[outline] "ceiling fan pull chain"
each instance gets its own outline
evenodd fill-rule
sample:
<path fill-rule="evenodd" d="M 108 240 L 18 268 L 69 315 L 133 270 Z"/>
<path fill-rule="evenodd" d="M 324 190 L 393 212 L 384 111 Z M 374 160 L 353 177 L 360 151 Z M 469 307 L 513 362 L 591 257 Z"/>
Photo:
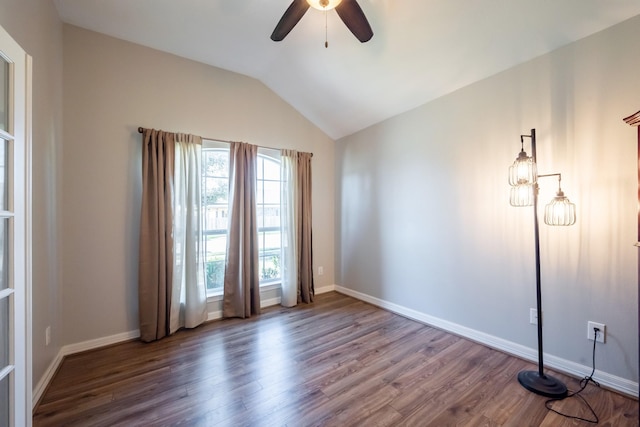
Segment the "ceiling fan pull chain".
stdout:
<path fill-rule="evenodd" d="M 324 12 L 325 18 L 325 48 L 328 48 L 328 26 L 327 22 L 328 20 L 327 16 L 327 12 L 326 8 Z"/>

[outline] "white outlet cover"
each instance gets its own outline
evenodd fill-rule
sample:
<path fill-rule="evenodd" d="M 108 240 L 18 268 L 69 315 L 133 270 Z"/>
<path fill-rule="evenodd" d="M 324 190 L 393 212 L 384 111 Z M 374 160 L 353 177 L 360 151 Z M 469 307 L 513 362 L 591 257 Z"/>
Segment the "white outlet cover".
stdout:
<path fill-rule="evenodd" d="M 539 318 L 538 320 L 537 310 L 534 308 L 530 308 L 530 324 L 537 325 Z"/>
<path fill-rule="evenodd" d="M 599 328 L 598 336 L 596 342 L 606 343 L 606 325 L 602 323 L 592 322 L 594 321 L 588 321 L 588 325 L 587 336 L 588 340 L 593 341 L 595 335 L 594 328 Z"/>

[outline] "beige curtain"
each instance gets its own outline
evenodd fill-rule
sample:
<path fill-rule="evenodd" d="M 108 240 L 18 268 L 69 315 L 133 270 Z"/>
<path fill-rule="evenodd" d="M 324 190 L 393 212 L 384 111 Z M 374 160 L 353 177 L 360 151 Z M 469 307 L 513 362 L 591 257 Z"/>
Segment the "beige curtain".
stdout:
<path fill-rule="evenodd" d="M 296 221 L 298 231 L 296 232 L 297 240 L 296 246 L 299 253 L 298 266 L 299 288 L 298 302 L 303 302 L 308 303 L 313 302 L 314 294 L 312 243 L 312 171 L 311 164 L 312 154 L 299 152 L 297 160 L 297 181 L 298 203 L 297 209 L 299 217 Z"/>
<path fill-rule="evenodd" d="M 223 317 L 236 317 L 245 318 L 260 312 L 259 273 L 256 204 L 256 182 L 257 146 L 238 142 L 233 142 L 230 147 L 229 180 L 229 223 L 224 282 Z"/>
<path fill-rule="evenodd" d="M 172 180 L 174 165 L 174 134 L 150 129 L 145 129 L 143 133 L 142 164 L 142 196 L 139 257 L 139 318 L 141 339 L 147 342 L 156 340 L 168 335 L 170 314 L 173 270 L 172 209 Z"/>
<path fill-rule="evenodd" d="M 298 152 L 294 150 L 282 149 L 281 154 L 281 179 L 282 183 L 281 192 L 282 250 L 282 294 L 281 305 L 291 307 L 301 302 L 309 303 L 313 301 L 314 295 L 312 247 L 312 212 L 311 199 L 312 194 L 311 179 L 311 154 Z"/>
<path fill-rule="evenodd" d="M 292 307 L 297 305 L 300 294 L 299 290 L 298 271 L 299 258 L 297 246 L 298 238 L 299 206 L 298 177 L 298 152 L 294 150 L 282 149 L 281 154 L 280 176 L 281 182 L 280 194 L 281 244 L 281 305 L 285 307 Z"/>

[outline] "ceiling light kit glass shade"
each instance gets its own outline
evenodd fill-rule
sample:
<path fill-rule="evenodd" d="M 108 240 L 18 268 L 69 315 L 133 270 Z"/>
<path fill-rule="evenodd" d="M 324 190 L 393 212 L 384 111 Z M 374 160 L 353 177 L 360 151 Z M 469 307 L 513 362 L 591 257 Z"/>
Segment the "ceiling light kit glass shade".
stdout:
<path fill-rule="evenodd" d="M 568 226 L 576 223 L 576 212 L 575 205 L 569 201 L 560 187 L 561 177 L 559 173 L 539 175 L 537 171 L 536 160 L 536 138 L 535 129 L 531 129 L 531 135 L 521 135 L 521 150 L 513 165 L 509 168 L 510 198 L 510 205 L 518 207 L 533 206 L 534 214 L 534 230 L 535 252 L 536 282 L 537 313 L 542 313 L 542 307 L 540 263 L 539 224 L 537 213 L 538 197 L 538 179 L 543 177 L 558 176 L 558 191 L 555 197 L 545 208 L 545 223 L 549 225 L 561 225 Z M 544 373 L 542 324 L 541 317 L 537 323 L 538 341 L 538 371 L 521 371 L 518 375 L 518 382 L 529 391 L 551 398 L 561 398 L 567 396 L 567 387 L 559 380 Z M 524 150 L 524 138 L 530 138 L 532 157 L 528 156 Z"/>
<path fill-rule="evenodd" d="M 312 7 L 319 10 L 329 10 L 333 9 L 340 4 L 342 0 L 307 0 L 307 3 Z"/>

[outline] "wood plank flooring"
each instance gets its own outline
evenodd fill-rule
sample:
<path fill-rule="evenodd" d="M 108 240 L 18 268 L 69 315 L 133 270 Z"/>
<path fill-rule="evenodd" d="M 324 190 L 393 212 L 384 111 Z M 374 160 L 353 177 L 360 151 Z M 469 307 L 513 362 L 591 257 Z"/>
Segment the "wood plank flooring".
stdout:
<path fill-rule="evenodd" d="M 536 369 L 535 365 L 500 352 L 410 320 L 346 296 L 334 292 L 316 296 L 316 302 L 291 309 L 273 307 L 250 319 L 233 319 L 210 322 L 194 330 L 186 330 L 155 343 L 128 342 L 66 357 L 34 413 L 34 426 L 292 426 L 568 426 L 589 424 L 566 419 L 545 409 L 545 398 L 526 391 L 517 381 L 516 373 L 524 369 Z M 639 413 L 637 400 L 589 385 L 583 395 L 594 406 L 603 426 L 638 426 Z M 554 403 L 554 408 L 588 418 L 589 412 L 576 398 Z M 578 388 L 577 380 L 555 373 L 573 390 Z"/>

